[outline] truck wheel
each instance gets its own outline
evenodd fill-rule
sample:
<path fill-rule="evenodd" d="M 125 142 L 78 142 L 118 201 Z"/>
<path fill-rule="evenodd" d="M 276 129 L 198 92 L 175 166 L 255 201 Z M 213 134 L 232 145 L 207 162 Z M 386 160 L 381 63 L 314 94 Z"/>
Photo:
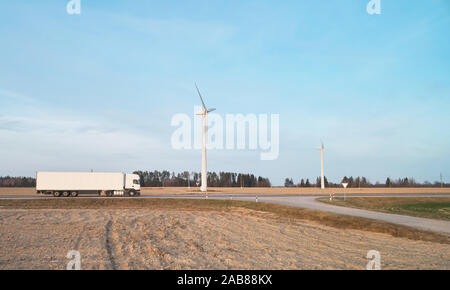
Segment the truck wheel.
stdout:
<path fill-rule="evenodd" d="M 135 191 L 129 191 L 129 195 L 130 197 L 134 197 L 136 195 Z"/>
<path fill-rule="evenodd" d="M 70 196 L 73 197 L 77 197 L 78 196 L 78 192 L 74 191 L 70 193 Z"/>
<path fill-rule="evenodd" d="M 70 192 L 66 191 L 65 191 L 62 193 L 63 197 L 69 197 L 70 196 Z"/>
<path fill-rule="evenodd" d="M 54 191 L 53 194 L 54 197 L 60 197 L 61 195 L 61 193 L 57 191 Z"/>
<path fill-rule="evenodd" d="M 107 191 L 106 194 L 107 197 L 111 197 L 112 196 L 112 192 L 111 191 Z"/>

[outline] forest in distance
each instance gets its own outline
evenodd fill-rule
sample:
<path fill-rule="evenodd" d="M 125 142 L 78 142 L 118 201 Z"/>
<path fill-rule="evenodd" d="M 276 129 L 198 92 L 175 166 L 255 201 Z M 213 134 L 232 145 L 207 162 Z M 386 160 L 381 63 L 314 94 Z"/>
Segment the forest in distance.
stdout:
<path fill-rule="evenodd" d="M 152 171 L 134 171 L 133 173 L 140 175 L 141 187 L 176 187 L 199 186 L 201 177 L 201 174 L 197 172 L 190 172 L 186 171 L 178 173 L 172 172 L 165 170 L 161 171 L 156 170 Z M 382 183 L 378 182 L 372 183 L 365 177 L 351 177 L 344 176 L 340 182 L 331 182 L 325 177 L 325 186 L 328 188 L 339 188 L 343 182 L 348 183 L 348 188 L 364 188 L 383 187 L 387 188 L 391 187 L 395 188 L 418 187 L 450 187 L 450 183 L 443 183 L 439 181 L 431 182 L 426 181 L 421 183 L 412 178 L 402 178 L 394 179 L 389 177 Z M 218 172 L 208 172 L 208 187 L 273 187 L 269 178 L 258 176 L 248 173 Z M 0 176 L 0 187 L 36 187 L 36 179 L 32 177 L 24 177 Z M 318 176 L 314 181 L 307 178 L 300 178 L 297 183 L 291 178 L 285 178 L 284 187 L 320 187 L 321 180 Z"/>

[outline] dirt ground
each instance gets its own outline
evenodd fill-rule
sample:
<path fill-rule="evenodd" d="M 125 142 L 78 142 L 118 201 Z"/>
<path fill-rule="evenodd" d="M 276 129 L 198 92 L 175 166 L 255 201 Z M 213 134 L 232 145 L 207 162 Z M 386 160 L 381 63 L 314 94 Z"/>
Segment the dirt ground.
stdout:
<path fill-rule="evenodd" d="M 0 209 L 0 269 L 65 269 L 69 259 L 65 258 L 68 251 L 77 250 L 81 253 L 81 269 L 364 269 L 369 261 L 366 257 L 368 250 L 380 251 L 382 269 L 450 269 L 450 245 L 396 238 L 383 234 L 333 228 L 307 221 L 282 218 L 269 213 L 239 208 L 235 208 L 228 211 L 198 211 L 131 209 L 26 209 Z"/>
<path fill-rule="evenodd" d="M 239 188 L 208 188 L 209 194 L 256 194 L 260 195 L 269 194 L 317 194 L 344 193 L 344 188 L 329 188 L 322 190 L 318 188 L 254 188 L 242 188 L 244 189 Z M 345 189 L 346 194 L 377 194 L 381 193 L 388 194 L 395 194 L 428 193 L 450 193 L 450 188 L 360 188 Z M 170 187 L 145 187 L 140 191 L 144 195 L 185 194 L 201 194 L 198 188 Z M 36 195 L 35 188 L 14 188 L 0 187 L 0 196 L 23 195 Z"/>

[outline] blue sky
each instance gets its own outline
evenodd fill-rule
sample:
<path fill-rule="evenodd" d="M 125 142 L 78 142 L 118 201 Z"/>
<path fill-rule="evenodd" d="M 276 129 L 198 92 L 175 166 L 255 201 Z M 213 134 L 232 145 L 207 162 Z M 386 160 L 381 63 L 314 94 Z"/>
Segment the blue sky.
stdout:
<path fill-rule="evenodd" d="M 285 177 L 313 179 L 320 174 L 319 152 L 315 149 L 323 139 L 325 146 L 325 172 L 330 180 L 338 181 L 345 175 L 365 175 L 372 181 L 384 181 L 386 177 L 414 177 L 420 181 L 437 181 L 440 173 L 450 182 L 450 2 L 446 0 L 415 1 L 381 0 L 382 15 L 370 15 L 365 11 L 368 0 L 324 1 L 266 1 L 260 0 L 194 1 L 105 1 L 81 0 L 81 15 L 67 15 L 65 1 L 3 1 L 0 6 L 0 175 L 33 175 L 36 170 L 70 170 L 123 171 L 163 169 L 200 171 L 200 150 L 172 150 L 169 139 L 175 128 L 170 126 L 171 117 L 178 112 L 192 114 L 193 106 L 200 104 L 193 83 L 197 81 L 209 106 L 218 108 L 217 114 L 240 113 L 280 113 L 280 157 L 274 161 L 259 161 L 259 151 L 208 151 L 208 170 L 250 172 L 271 178 L 275 185 L 281 185 Z"/>

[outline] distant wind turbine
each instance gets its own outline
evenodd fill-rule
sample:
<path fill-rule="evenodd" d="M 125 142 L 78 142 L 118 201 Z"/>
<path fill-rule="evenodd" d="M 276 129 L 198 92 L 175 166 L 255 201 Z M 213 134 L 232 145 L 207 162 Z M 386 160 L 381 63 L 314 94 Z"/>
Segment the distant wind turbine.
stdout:
<path fill-rule="evenodd" d="M 323 142 L 322 142 L 320 147 L 317 147 L 318 150 L 320 150 L 321 158 L 321 189 L 325 189 L 324 174 L 324 146 Z"/>
<path fill-rule="evenodd" d="M 208 113 L 217 110 L 213 108 L 208 110 L 204 102 L 197 84 L 195 84 L 197 91 L 202 103 L 203 110 L 199 112 L 195 113 L 198 115 L 202 115 L 202 162 L 201 181 L 201 185 L 200 190 L 203 192 L 207 192 L 207 170 L 206 149 L 207 125 L 207 117 Z"/>

